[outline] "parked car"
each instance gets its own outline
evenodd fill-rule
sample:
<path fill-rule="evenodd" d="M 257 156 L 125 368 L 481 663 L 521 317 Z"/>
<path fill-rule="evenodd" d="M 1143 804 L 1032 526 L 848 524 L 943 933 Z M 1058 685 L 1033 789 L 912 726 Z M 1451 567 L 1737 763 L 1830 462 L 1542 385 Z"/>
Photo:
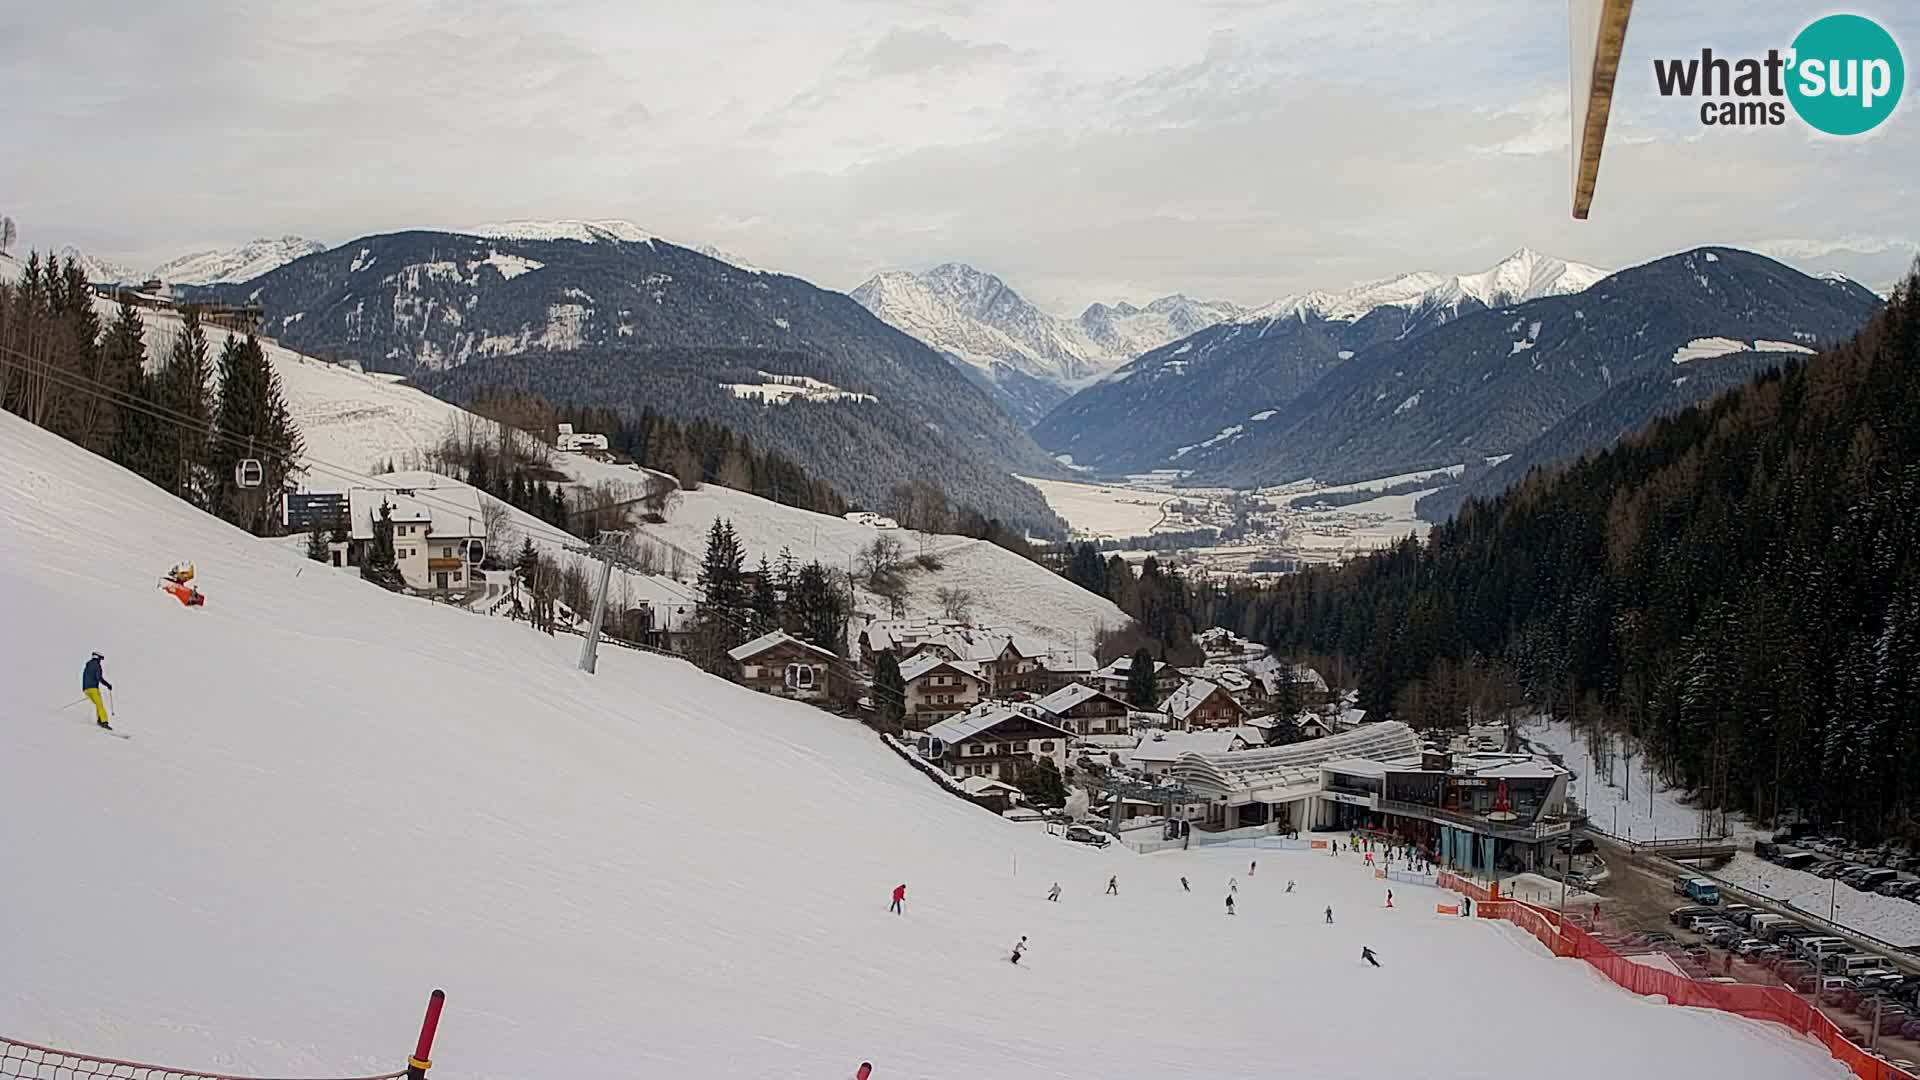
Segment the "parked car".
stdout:
<path fill-rule="evenodd" d="M 1903 1031 L 1906 1024 L 1913 1019 L 1913 1014 L 1904 1008 L 1897 1006 L 1885 1007 L 1880 1015 L 1879 1028 L 1879 1034 L 1883 1036 L 1898 1035 Z"/>
<path fill-rule="evenodd" d="M 1713 914 L 1713 908 L 1698 905 L 1686 905 L 1672 909 L 1668 917 L 1671 924 L 1678 925 L 1684 925 L 1686 921 L 1695 916 Z"/>
<path fill-rule="evenodd" d="M 1903 1026 L 1901 1032 L 1902 1037 L 1913 1040 L 1920 1040 L 1920 1019 L 1910 1019 Z"/>
<path fill-rule="evenodd" d="M 1721 910 L 1722 915 L 1734 924 L 1743 928 L 1749 928 L 1752 918 L 1762 913 L 1761 909 L 1749 905 L 1739 904 L 1726 905 Z"/>
<path fill-rule="evenodd" d="M 1730 947 L 1731 951 L 1744 957 L 1751 957 L 1762 950 L 1772 948 L 1758 938 L 1745 937 L 1734 942 Z"/>
<path fill-rule="evenodd" d="M 1811 869 L 1812 873 L 1821 878 L 1833 878 L 1846 869 L 1846 864 L 1836 861 L 1826 861 Z"/>
<path fill-rule="evenodd" d="M 1873 867 L 1858 876 L 1858 884 L 1855 886 L 1863 891 L 1877 890 L 1880 885 L 1899 880 L 1897 871 L 1881 867 Z"/>
<path fill-rule="evenodd" d="M 1778 946 L 1767 945 L 1750 955 L 1751 961 L 1766 969 L 1773 969 L 1781 962 L 1789 957 Z"/>
<path fill-rule="evenodd" d="M 1856 997 L 1858 988 L 1850 979 L 1839 977 L 1827 977 L 1820 980 L 1818 992 L 1818 997 L 1821 1003 L 1832 1006 L 1842 1005 L 1842 995 L 1849 990 L 1856 991 Z"/>
<path fill-rule="evenodd" d="M 1887 1002 L 1887 995 L 1871 992 L 1867 992 L 1860 995 L 1850 1008 L 1851 1012 L 1864 1019 L 1873 1016 L 1877 1010 L 1885 1009 Z"/>
<path fill-rule="evenodd" d="M 1712 928 L 1706 936 L 1709 943 L 1724 949 L 1732 949 L 1734 945 L 1745 938 L 1745 931 L 1737 926 L 1728 925 Z"/>
<path fill-rule="evenodd" d="M 1070 841 L 1085 844 L 1096 847 L 1104 848 L 1112 842 L 1112 837 L 1108 834 L 1085 825 L 1075 824 L 1068 827 L 1065 833 L 1065 838 Z"/>
<path fill-rule="evenodd" d="M 1791 869 L 1803 871 L 1811 871 L 1824 864 L 1813 854 L 1803 851 L 1783 852 L 1776 855 L 1774 860 L 1778 865 Z"/>

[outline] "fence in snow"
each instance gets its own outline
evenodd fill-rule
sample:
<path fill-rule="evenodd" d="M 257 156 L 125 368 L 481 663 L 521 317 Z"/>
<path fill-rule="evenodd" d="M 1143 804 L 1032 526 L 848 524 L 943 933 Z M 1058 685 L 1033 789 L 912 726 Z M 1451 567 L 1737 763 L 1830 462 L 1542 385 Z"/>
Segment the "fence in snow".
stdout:
<path fill-rule="evenodd" d="M 1785 987 L 1705 982 L 1639 964 L 1614 952 L 1600 940 L 1551 911 L 1500 896 L 1498 892 L 1445 872 L 1438 875 L 1437 885 L 1475 898 L 1474 916 L 1511 922 L 1530 933 L 1556 956 L 1581 959 L 1618 985 L 1638 995 L 1660 995 L 1670 1004 L 1714 1009 L 1783 1025 L 1820 1043 L 1863 1080 L 1918 1080 L 1913 1075 L 1873 1055 L 1847 1037 L 1845 1033 L 1811 1003 Z"/>

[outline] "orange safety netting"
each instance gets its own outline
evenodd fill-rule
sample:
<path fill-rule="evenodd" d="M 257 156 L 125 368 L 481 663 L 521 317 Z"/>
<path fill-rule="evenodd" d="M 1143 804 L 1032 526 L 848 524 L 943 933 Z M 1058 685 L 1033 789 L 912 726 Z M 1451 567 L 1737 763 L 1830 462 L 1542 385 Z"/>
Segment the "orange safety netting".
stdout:
<path fill-rule="evenodd" d="M 1622 987 L 1641 995 L 1663 995 L 1671 1004 L 1720 1010 L 1754 1019 L 1782 1024 L 1825 1045 L 1831 1054 L 1864 1080 L 1917 1080 L 1912 1074 L 1868 1053 L 1807 1000 L 1786 987 L 1706 982 L 1633 962 L 1612 950 L 1592 935 L 1553 913 L 1519 901 L 1500 899 L 1496 893 L 1449 874 L 1440 875 L 1440 885 L 1475 897 L 1475 916 L 1509 921 L 1527 931 L 1558 956 L 1583 960 Z"/>

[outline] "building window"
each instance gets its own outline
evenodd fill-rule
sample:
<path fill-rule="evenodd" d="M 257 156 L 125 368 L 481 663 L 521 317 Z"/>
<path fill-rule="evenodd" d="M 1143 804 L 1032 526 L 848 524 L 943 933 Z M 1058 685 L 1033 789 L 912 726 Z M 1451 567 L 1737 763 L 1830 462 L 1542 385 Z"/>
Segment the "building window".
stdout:
<path fill-rule="evenodd" d="M 1013 752 L 1018 753 L 1025 753 L 1029 744 L 1025 741 L 1018 741 L 1013 744 Z"/>
<path fill-rule="evenodd" d="M 792 689 L 803 690 L 813 689 L 815 685 L 814 669 L 811 665 L 797 664 L 789 664 L 786 669 L 785 676 L 786 686 Z"/>
<path fill-rule="evenodd" d="M 1039 752 L 1048 754 L 1052 753 L 1054 749 L 1054 745 L 1052 741 L 1044 741 L 1039 744 Z"/>
<path fill-rule="evenodd" d="M 980 743 L 974 743 L 967 746 L 966 753 L 971 756 L 979 756 L 984 754 L 986 750 L 985 745 Z"/>

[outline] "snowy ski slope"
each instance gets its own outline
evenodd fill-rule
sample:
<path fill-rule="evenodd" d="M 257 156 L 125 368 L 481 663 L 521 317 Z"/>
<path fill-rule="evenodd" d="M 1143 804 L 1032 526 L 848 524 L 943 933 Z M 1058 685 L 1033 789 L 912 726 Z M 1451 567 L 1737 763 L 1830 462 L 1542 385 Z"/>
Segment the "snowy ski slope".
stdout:
<path fill-rule="evenodd" d="M 842 1077 L 867 1058 L 880 1078 L 1477 1077 L 1551 1072 L 1558 1079 L 1734 1075 L 1752 1080 L 1845 1076 L 1822 1050 L 1775 1027 L 1638 1000 L 1504 926 L 1433 916 L 1434 891 L 1399 885 L 1393 911 L 1358 861 L 1261 851 L 1258 877 L 1245 877 L 1246 849 L 1140 856 L 1073 846 L 953 800 L 847 720 L 738 689 L 672 660 L 610 649 L 594 677 L 573 669 L 576 641 L 378 591 L 347 574 L 319 573 L 283 543 L 251 539 L 10 415 L 0 415 L 0 602 L 13 630 L 0 654 L 0 816 L 6 841 L 0 892 L 0 1032 L 104 1055 L 272 1075 L 366 1073 L 398 1066 L 430 986 L 449 991 L 434 1073 L 450 1077 Z M 100 737 L 76 707 L 78 669 L 90 649 L 104 650 L 127 742 Z M 156 570 L 178 556 L 195 559 L 208 606 L 184 609 L 153 588 Z M 1569 1052 L 1568 1024 L 1618 1034 L 1595 1052 Z M 1241 873 L 1240 914 L 1223 915 L 1224 884 Z M 886 914 L 887 892 L 908 883 L 906 916 Z M 1013 968 L 1004 950 L 1028 934 L 1029 963 Z M 1357 961 L 1362 943 L 1380 952 L 1383 970 Z M 1099 895 L 1117 872 L 1121 896 Z"/>

